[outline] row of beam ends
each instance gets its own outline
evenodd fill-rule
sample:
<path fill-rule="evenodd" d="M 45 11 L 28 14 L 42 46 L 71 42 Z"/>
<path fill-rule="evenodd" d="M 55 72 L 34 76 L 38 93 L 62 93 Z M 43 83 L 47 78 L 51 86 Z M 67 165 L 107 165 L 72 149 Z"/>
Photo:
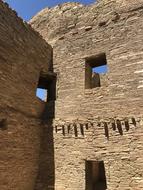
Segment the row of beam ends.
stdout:
<path fill-rule="evenodd" d="M 105 138 L 106 136 L 109 140 L 109 130 L 117 131 L 120 135 L 124 135 L 124 129 L 126 132 L 130 130 L 131 127 L 136 127 L 139 121 L 132 117 L 133 118 L 123 119 L 111 119 L 111 120 L 107 122 L 107 121 L 86 122 L 86 123 L 75 122 L 66 124 L 59 124 L 54 126 L 55 133 L 59 133 L 66 137 L 75 137 L 84 138 L 85 136 L 86 131 L 90 130 L 91 129 L 95 129 L 91 131 L 97 131 L 95 130 L 99 128 L 103 128 L 104 130 Z"/>

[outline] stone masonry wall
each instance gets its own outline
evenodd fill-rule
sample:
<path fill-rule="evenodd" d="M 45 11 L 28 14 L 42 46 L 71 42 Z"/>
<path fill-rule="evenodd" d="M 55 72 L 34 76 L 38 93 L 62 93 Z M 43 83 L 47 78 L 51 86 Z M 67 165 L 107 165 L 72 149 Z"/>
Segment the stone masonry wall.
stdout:
<path fill-rule="evenodd" d="M 99 161 L 103 160 L 105 164 L 107 183 L 108 190 L 139 190 L 143 189 L 143 162 L 142 158 L 143 152 L 143 142 L 142 138 L 143 132 L 143 105 L 142 107 L 143 81 L 143 28 L 142 24 L 143 20 L 143 5 L 142 1 L 114 1 L 100 0 L 99 2 L 89 6 L 84 6 L 77 3 L 68 3 L 51 8 L 45 9 L 33 18 L 30 23 L 53 47 L 53 57 L 54 69 L 57 74 L 57 98 L 55 106 L 54 138 L 55 154 L 55 190 L 81 190 L 85 189 L 85 161 L 90 160 Z M 100 54 L 105 52 L 109 71 L 102 77 L 101 88 L 85 89 L 85 68 L 86 58 Z"/>
<path fill-rule="evenodd" d="M 9 9 L 8 5 L 0 1 L 0 190 L 33 190 L 35 185 L 35 181 L 38 174 L 41 135 L 43 127 L 41 116 L 43 113 L 46 105 L 35 96 L 41 70 L 47 74 L 50 70 L 52 62 L 52 47 L 46 43 L 39 34 L 32 29 L 28 24 L 23 22 L 16 14 L 15 12 Z"/>

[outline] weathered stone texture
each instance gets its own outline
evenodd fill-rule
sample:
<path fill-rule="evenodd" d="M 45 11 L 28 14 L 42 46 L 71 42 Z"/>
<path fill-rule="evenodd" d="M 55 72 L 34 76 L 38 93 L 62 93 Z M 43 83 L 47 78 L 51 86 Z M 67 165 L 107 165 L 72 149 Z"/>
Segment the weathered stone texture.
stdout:
<path fill-rule="evenodd" d="M 143 162 L 142 158 L 143 152 L 143 108 L 142 104 L 143 90 L 143 28 L 142 24 L 143 18 L 143 4 L 142 0 L 124 0 L 116 1 L 99 0 L 98 3 L 89 6 L 85 6 L 78 3 L 67 3 L 51 8 L 47 8 L 42 11 L 31 20 L 32 27 L 42 35 L 44 39 L 27 24 L 18 17 L 15 12 L 9 9 L 7 5 L 0 1 L 0 111 L 0 189 L 5 190 L 84 190 L 82 189 L 91 190 L 89 187 L 85 187 L 86 182 L 86 169 L 85 165 L 86 161 L 104 161 L 107 181 L 107 186 L 108 190 L 139 190 L 143 189 Z M 108 68 L 108 72 L 100 77 L 101 83 L 101 87 L 89 89 L 85 89 L 85 79 L 86 65 L 91 58 L 95 58 L 104 53 L 106 57 Z M 57 75 L 57 88 L 56 101 L 43 102 L 36 98 L 35 94 L 41 72 L 46 76 L 53 74 L 53 70 Z M 55 118 L 50 118 L 49 113 L 54 113 Z M 45 42 L 45 40 L 54 47 L 53 48 Z"/>
<path fill-rule="evenodd" d="M 50 71 L 52 60 L 52 47 L 46 43 L 39 34 L 32 29 L 28 24 L 23 22 L 22 19 L 18 18 L 15 12 L 9 9 L 7 5 L 0 1 L 0 90 L 0 161 L 0 190 L 33 190 L 35 185 L 35 181 L 38 171 L 40 146 L 42 127 L 41 120 L 41 116 L 45 108 L 45 104 L 36 97 L 36 90 L 40 74 L 41 71 L 47 73 Z"/>
<path fill-rule="evenodd" d="M 53 64 L 54 70 L 57 74 L 57 99 L 55 105 L 55 129 L 54 133 L 55 161 L 55 190 L 81 190 L 85 189 L 85 160 L 103 160 L 105 164 L 108 190 L 139 190 L 143 189 L 143 162 L 142 158 L 143 152 L 143 142 L 142 138 L 143 134 L 143 108 L 142 104 L 143 84 L 143 50 L 142 46 L 143 42 L 143 28 L 142 24 L 143 18 L 143 1 L 107 1 L 101 0 L 91 6 L 85 6 L 75 3 L 67 3 L 50 9 L 46 9 L 41 12 L 31 20 L 31 24 L 53 47 Z M 90 57 L 95 56 L 101 53 L 106 53 L 108 68 L 108 73 L 101 77 L 101 88 L 85 89 L 85 60 Z"/>

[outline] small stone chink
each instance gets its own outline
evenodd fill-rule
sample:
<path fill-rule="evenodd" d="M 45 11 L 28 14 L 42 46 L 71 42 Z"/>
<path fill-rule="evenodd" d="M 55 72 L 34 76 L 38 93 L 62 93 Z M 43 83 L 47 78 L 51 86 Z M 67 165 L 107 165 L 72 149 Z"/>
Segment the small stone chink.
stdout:
<path fill-rule="evenodd" d="M 85 26 L 85 31 L 88 31 L 92 30 L 92 26 L 87 26 L 86 28 Z"/>
<path fill-rule="evenodd" d="M 63 40 L 65 37 L 64 36 L 60 36 L 59 39 L 59 40 Z"/>
<path fill-rule="evenodd" d="M 108 21 L 101 21 L 101 23 L 100 21 L 98 25 L 101 27 L 105 26 L 107 22 Z"/>
<path fill-rule="evenodd" d="M 112 20 L 114 23 L 118 21 L 120 18 L 120 17 L 119 13 L 115 12 L 114 13 L 114 14 L 112 18 Z"/>

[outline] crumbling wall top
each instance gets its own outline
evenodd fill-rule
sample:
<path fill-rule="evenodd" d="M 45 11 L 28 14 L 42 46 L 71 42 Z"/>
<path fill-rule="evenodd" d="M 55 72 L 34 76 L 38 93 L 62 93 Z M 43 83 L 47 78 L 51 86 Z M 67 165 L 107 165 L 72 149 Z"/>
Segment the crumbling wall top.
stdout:
<path fill-rule="evenodd" d="M 54 45 L 56 41 L 66 34 L 71 32 L 72 28 L 73 29 L 79 28 L 77 29 L 91 25 L 96 25 L 98 26 L 95 21 L 102 20 L 110 20 L 110 15 L 116 13 L 129 12 L 137 9 L 143 7 L 143 3 L 142 0 L 135 0 L 137 1 L 129 0 L 99 0 L 89 6 L 78 3 L 72 2 L 61 4 L 51 8 L 46 8 L 40 12 L 35 16 L 31 19 L 30 23 L 34 29 L 35 28 L 51 45 Z"/>
<path fill-rule="evenodd" d="M 131 0 L 97 0 L 96 2 L 90 5 L 84 5 L 79 3 L 71 2 L 61 4 L 51 8 L 46 8 L 40 12 L 35 16 L 31 19 L 30 24 L 47 40 L 50 44 L 54 44 L 57 39 L 61 38 L 63 34 L 69 33 L 72 28 L 76 28 L 78 22 L 78 28 L 81 27 L 91 24 L 90 21 L 92 22 L 92 25 L 97 25 L 93 23 L 97 20 L 104 20 L 104 18 L 108 18 L 111 13 L 116 12 L 129 12 L 137 9 L 143 7 L 143 1 L 141 0 L 135 0 L 137 1 Z"/>

